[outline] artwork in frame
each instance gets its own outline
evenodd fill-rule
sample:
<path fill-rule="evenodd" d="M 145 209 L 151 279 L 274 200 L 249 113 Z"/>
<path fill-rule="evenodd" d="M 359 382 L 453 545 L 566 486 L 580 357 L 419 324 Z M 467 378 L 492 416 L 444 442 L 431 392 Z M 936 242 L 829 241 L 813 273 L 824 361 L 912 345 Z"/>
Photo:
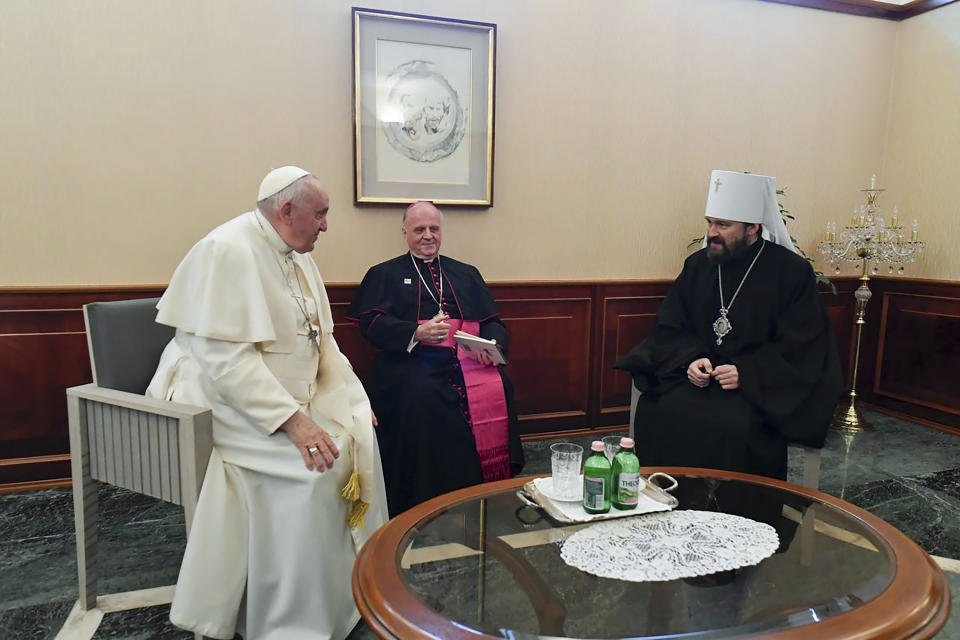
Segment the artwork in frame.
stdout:
<path fill-rule="evenodd" d="M 493 206 L 493 169 L 496 24 L 375 10 L 355 7 L 353 13 L 355 196 L 356 203 L 408 203 L 426 199 L 441 205 Z"/>

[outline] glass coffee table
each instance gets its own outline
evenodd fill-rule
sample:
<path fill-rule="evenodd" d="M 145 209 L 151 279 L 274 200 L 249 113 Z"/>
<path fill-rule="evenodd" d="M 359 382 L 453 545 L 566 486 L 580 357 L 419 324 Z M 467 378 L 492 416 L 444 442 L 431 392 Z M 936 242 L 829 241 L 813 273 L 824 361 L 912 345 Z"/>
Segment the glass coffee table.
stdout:
<path fill-rule="evenodd" d="M 754 566 L 700 577 L 661 582 L 631 582 L 598 577 L 565 564 L 559 553 L 562 541 L 587 524 L 569 525 L 553 521 L 540 510 L 525 505 L 515 493 L 529 478 L 517 478 L 464 489 L 435 498 L 394 518 L 370 539 L 357 558 L 353 579 L 354 598 L 368 626 L 381 638 L 415 639 L 544 638 L 712 638 L 760 635 L 779 638 L 930 638 L 944 625 L 950 611 L 950 592 L 942 571 L 921 548 L 889 524 L 863 510 L 821 492 L 760 476 L 691 468 L 647 468 L 643 472 L 664 471 L 678 479 L 679 508 L 730 513 L 773 525 L 781 542 L 776 553 Z"/>

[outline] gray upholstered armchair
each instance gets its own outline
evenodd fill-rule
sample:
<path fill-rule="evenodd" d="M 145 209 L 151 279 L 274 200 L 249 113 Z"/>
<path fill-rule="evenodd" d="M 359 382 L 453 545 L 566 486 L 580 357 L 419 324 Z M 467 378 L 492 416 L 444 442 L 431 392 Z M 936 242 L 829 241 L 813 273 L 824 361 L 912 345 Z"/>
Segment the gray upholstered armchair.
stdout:
<path fill-rule="evenodd" d="M 98 519 L 97 480 L 183 506 L 188 535 L 212 445 L 212 416 L 208 409 L 144 397 L 144 392 L 157 366 L 162 351 L 174 334 L 173 328 L 156 324 L 156 298 L 87 304 L 84 312 L 94 383 L 67 389 L 67 393 L 79 584 L 79 607 L 83 612 L 98 607 L 97 523 Z M 101 597 L 100 610 L 113 610 L 109 603 L 117 594 Z"/>

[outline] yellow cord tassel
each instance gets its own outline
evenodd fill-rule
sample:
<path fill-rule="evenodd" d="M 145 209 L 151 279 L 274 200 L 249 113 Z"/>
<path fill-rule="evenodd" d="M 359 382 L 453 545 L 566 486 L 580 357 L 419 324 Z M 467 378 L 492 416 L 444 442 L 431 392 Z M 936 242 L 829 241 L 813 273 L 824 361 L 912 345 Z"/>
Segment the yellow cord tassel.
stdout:
<path fill-rule="evenodd" d="M 365 517 L 370 505 L 362 500 L 358 500 L 353 503 L 351 513 L 349 519 L 348 518 L 349 526 L 353 529 L 362 528 L 364 525 Z"/>
<path fill-rule="evenodd" d="M 359 473 L 354 469 L 348 481 L 342 490 L 342 496 L 349 501 L 353 502 L 359 499 L 361 495 Z"/>
<path fill-rule="evenodd" d="M 360 480 L 358 472 L 354 469 L 348 481 L 343 488 L 341 493 L 344 498 L 352 503 L 350 514 L 348 518 L 349 526 L 354 529 L 364 527 L 365 516 L 369 508 L 369 504 L 361 500 Z"/>

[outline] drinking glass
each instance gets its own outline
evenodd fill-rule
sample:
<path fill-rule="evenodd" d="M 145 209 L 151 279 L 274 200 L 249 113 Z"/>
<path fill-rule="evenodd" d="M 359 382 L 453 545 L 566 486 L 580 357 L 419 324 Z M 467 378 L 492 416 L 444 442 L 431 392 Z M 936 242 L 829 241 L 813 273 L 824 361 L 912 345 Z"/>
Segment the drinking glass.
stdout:
<path fill-rule="evenodd" d="M 604 453 L 608 460 L 612 463 L 615 455 L 620 447 L 621 436 L 604 436 L 602 440 L 604 447 Z"/>
<path fill-rule="evenodd" d="M 581 446 L 573 443 L 556 443 L 550 446 L 553 490 L 558 498 L 562 500 L 576 499 L 581 490 L 579 477 L 583 450 Z"/>

